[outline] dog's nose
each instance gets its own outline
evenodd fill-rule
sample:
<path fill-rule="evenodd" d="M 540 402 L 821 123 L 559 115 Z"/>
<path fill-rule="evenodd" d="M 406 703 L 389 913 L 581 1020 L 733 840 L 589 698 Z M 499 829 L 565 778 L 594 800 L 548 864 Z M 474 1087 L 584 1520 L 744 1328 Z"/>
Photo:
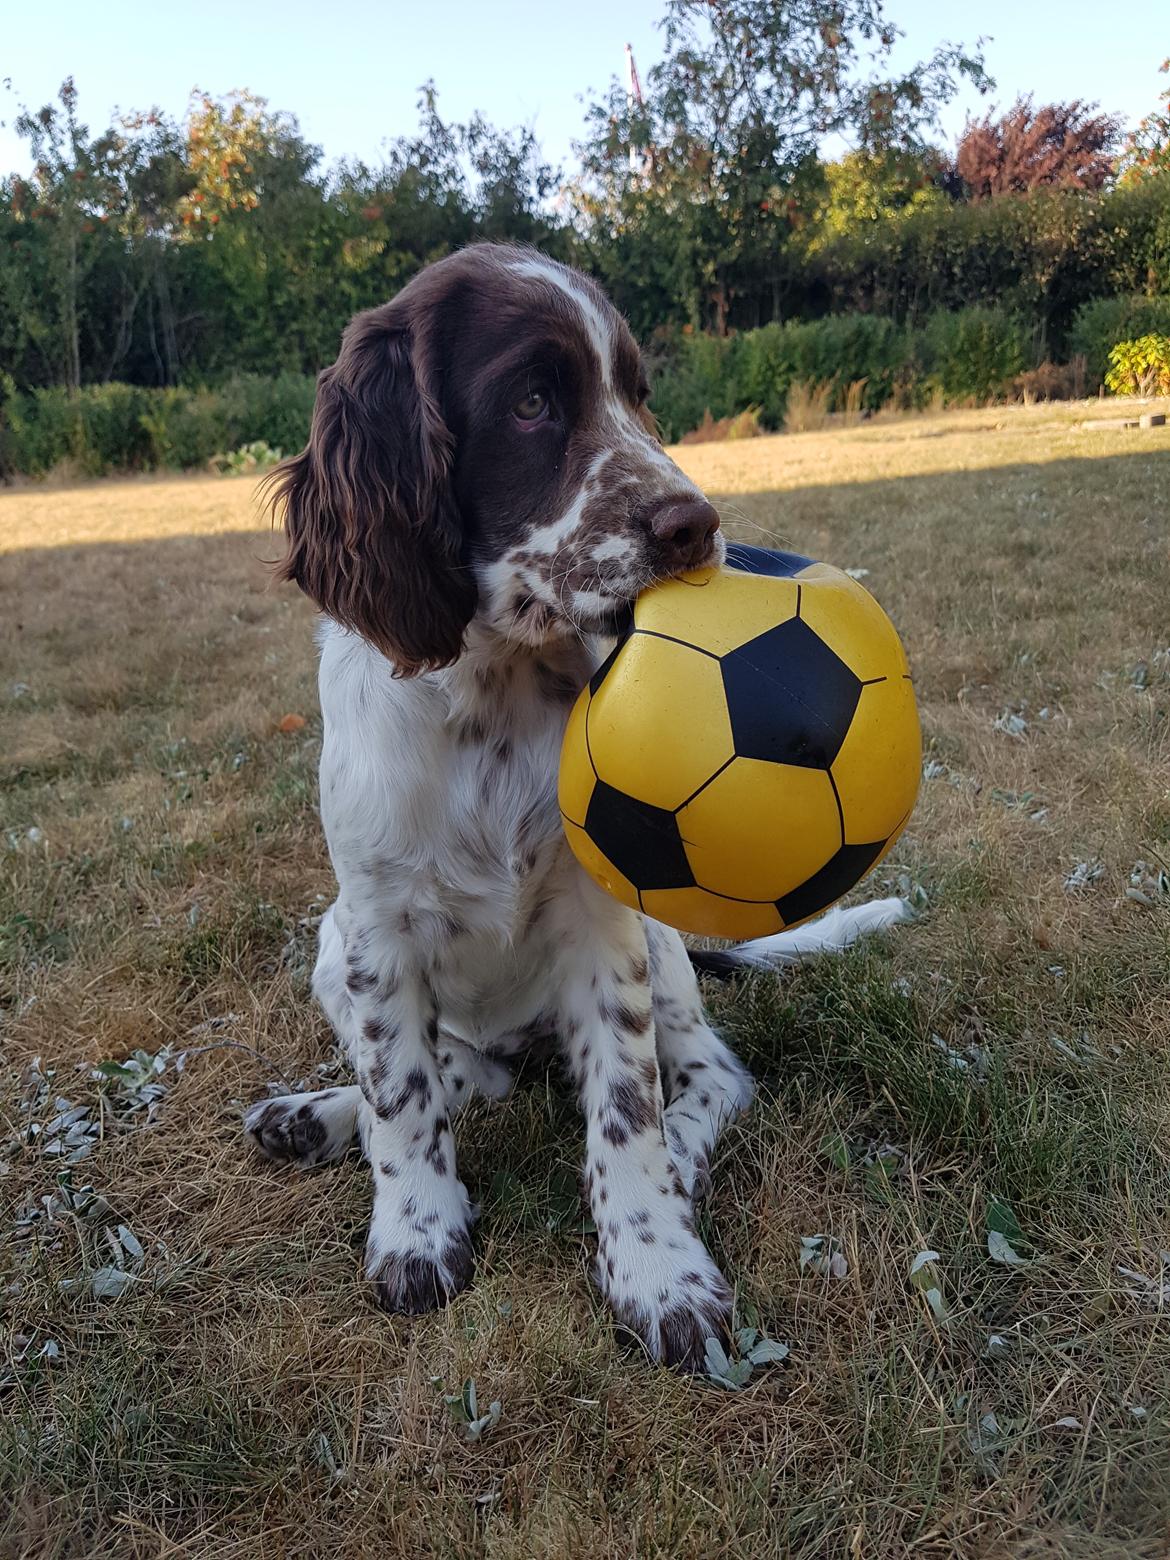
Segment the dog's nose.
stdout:
<path fill-rule="evenodd" d="M 661 501 L 646 517 L 646 524 L 661 548 L 669 567 L 679 570 L 697 567 L 709 559 L 712 539 L 720 525 L 719 515 L 708 501 L 700 497 Z"/>

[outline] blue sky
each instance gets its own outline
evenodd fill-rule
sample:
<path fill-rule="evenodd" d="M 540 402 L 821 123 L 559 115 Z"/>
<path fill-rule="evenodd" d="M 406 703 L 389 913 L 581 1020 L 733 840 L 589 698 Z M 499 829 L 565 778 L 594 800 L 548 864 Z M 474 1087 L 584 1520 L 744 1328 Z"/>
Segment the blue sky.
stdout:
<path fill-rule="evenodd" d="M 631 41 L 643 75 L 660 54 L 660 0 L 589 0 L 573 4 L 502 0 L 350 0 L 241 3 L 237 0 L 204 0 L 196 7 L 175 8 L 173 25 L 158 0 L 58 0 L 50 9 L 8 0 L 0 43 L 0 79 L 10 79 L 13 91 L 0 94 L 0 119 L 9 122 L 20 101 L 37 107 L 69 72 L 77 79 L 84 119 L 104 126 L 112 110 L 158 106 L 179 117 L 194 85 L 216 94 L 245 86 L 297 115 L 309 139 L 323 146 L 327 157 L 358 156 L 375 161 L 382 140 L 413 128 L 415 89 L 427 77 L 435 78 L 444 117 L 461 120 L 477 108 L 498 125 L 532 123 L 550 160 L 568 163 L 583 119 L 579 95 L 623 71 L 623 45 Z M 1165 0 L 1128 0 L 1115 11 L 1096 0 L 983 0 L 967 7 L 930 0 L 887 0 L 887 14 L 906 31 L 905 57 L 922 55 L 943 38 L 967 42 L 982 33 L 1000 103 L 1030 91 L 1040 100 L 1088 97 L 1135 122 L 1152 107 L 1165 81 L 1157 67 L 1170 50 L 1170 4 Z M 26 167 L 22 149 L 8 126 L 0 130 L 0 172 Z M 972 93 L 948 110 L 943 129 L 953 138 L 969 109 L 982 109 Z"/>

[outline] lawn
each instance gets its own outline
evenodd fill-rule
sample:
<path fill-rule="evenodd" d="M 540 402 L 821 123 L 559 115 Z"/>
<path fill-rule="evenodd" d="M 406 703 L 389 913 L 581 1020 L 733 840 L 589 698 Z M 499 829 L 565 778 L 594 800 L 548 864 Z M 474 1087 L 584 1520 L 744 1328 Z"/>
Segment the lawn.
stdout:
<path fill-rule="evenodd" d="M 534 1071 L 505 1106 L 472 1105 L 459 1130 L 462 1172 L 481 1207 L 475 1286 L 441 1315 L 399 1321 L 372 1311 L 358 1273 L 369 1182 L 356 1160 L 304 1176 L 275 1170 L 242 1140 L 241 1108 L 281 1082 L 331 1075 L 330 1033 L 307 994 L 316 919 L 332 888 L 314 809 L 319 728 L 309 605 L 269 583 L 264 561 L 278 553 L 247 479 L 181 479 L 6 492 L 0 507 L 0 1554 L 26 1557 L 593 1556 L 1163 1556 L 1170 1541 L 1170 556 L 1170 431 L 1082 431 L 1069 414 L 1042 408 L 875 422 L 851 429 L 684 449 L 678 457 L 719 501 L 729 533 L 782 543 L 860 571 L 904 632 L 920 696 L 928 756 L 918 813 L 865 894 L 901 887 L 923 908 L 918 921 L 847 957 L 709 990 L 710 1005 L 761 1081 L 759 1104 L 723 1137 L 701 1226 L 736 1291 L 740 1320 L 790 1350 L 734 1391 L 648 1367 L 616 1339 L 587 1277 L 591 1241 L 575 1191 L 581 1129 L 560 1079 Z M 457 1400 L 466 1380 L 499 1417 L 471 1439 Z"/>

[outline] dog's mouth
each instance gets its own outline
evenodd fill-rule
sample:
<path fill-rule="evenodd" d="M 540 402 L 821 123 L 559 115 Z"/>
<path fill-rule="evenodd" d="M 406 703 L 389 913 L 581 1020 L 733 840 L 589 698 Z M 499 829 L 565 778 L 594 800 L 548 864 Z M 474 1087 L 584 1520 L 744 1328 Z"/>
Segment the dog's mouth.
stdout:
<path fill-rule="evenodd" d="M 598 587 L 598 593 L 612 598 L 612 607 L 608 602 L 598 610 L 597 621 L 606 624 L 609 633 L 626 631 L 632 623 L 635 603 L 644 592 L 654 587 L 687 575 L 699 569 L 721 566 L 726 556 L 726 543 L 721 532 L 715 532 L 701 553 L 671 567 L 665 568 L 651 564 L 630 578 L 619 582 L 608 582 Z M 581 623 L 581 614 L 576 620 Z"/>
<path fill-rule="evenodd" d="M 670 567 L 663 567 L 659 560 L 648 557 L 628 572 L 580 571 L 585 578 L 569 587 L 565 581 L 558 590 L 549 590 L 547 581 L 530 581 L 525 595 L 510 608 L 507 636 L 534 647 L 550 639 L 589 635 L 607 638 L 623 637 L 632 626 L 636 600 L 647 590 L 704 567 L 721 565 L 727 548 L 721 533 L 715 532 L 700 555 L 687 558 Z"/>
<path fill-rule="evenodd" d="M 594 615 L 579 617 L 574 625 L 585 632 L 609 638 L 624 637 L 634 625 L 634 603 L 636 596 L 607 610 Z"/>

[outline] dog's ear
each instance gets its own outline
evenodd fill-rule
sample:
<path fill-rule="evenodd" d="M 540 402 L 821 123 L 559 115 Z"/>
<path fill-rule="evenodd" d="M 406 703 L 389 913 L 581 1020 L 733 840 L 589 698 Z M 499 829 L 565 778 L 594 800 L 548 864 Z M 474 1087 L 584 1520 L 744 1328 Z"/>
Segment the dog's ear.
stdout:
<path fill-rule="evenodd" d="M 279 577 L 296 582 L 328 616 L 371 641 L 405 675 L 450 664 L 460 653 L 464 631 L 476 607 L 476 590 L 471 573 L 461 566 L 461 528 L 451 486 L 452 441 L 433 391 L 424 342 L 399 304 L 393 304 L 358 315 L 346 330 L 337 362 L 319 376 L 310 436 L 306 449 L 277 470 L 271 484 L 273 508 L 282 508 L 289 546 Z"/>

